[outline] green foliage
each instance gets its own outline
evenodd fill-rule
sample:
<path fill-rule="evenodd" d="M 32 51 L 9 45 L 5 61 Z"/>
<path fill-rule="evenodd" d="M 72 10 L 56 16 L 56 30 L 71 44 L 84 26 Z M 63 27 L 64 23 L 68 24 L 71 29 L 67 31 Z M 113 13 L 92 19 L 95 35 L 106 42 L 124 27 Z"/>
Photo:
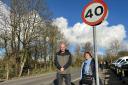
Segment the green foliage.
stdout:
<path fill-rule="evenodd" d="M 5 69 L 1 64 L 0 66 L 0 79 L 4 79 L 5 77 L 5 73 L 6 73 Z"/>
<path fill-rule="evenodd" d="M 118 53 L 119 58 L 120 57 L 124 56 L 128 56 L 128 51 L 121 51 L 119 52 Z"/>
<path fill-rule="evenodd" d="M 77 56 L 77 57 L 74 64 L 75 67 L 81 67 L 82 61 L 84 60 L 83 57 L 79 56 Z"/>

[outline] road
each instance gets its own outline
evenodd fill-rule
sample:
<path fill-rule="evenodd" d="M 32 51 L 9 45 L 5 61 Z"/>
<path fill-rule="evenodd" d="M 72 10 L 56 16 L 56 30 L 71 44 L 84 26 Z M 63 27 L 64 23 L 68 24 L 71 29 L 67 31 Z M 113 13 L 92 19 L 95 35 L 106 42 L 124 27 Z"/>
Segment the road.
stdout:
<path fill-rule="evenodd" d="M 51 73 L 43 75 L 36 76 L 30 77 L 20 78 L 6 81 L 0 83 L 0 85 L 55 85 L 53 83 L 56 78 L 56 73 L 54 72 L 55 73 Z M 78 84 L 80 72 L 79 70 L 74 70 L 71 75 L 72 77 L 72 82 L 76 85 L 78 85 L 77 82 Z"/>
<path fill-rule="evenodd" d="M 100 77 L 102 80 L 103 85 L 128 85 L 128 81 L 127 83 L 128 79 L 127 78 L 126 83 L 122 83 L 122 80 L 118 77 L 117 76 L 114 72 L 109 69 L 105 69 L 101 72 L 100 70 Z"/>
<path fill-rule="evenodd" d="M 55 85 L 54 83 L 56 79 L 56 73 L 54 72 L 52 73 L 50 73 L 41 75 L 28 77 L 15 79 L 6 81 L 0 83 L 0 85 Z M 118 79 L 110 70 L 106 70 L 103 72 L 99 71 L 100 75 L 100 81 L 101 79 L 100 85 L 122 85 L 120 80 L 118 80 Z M 72 79 L 72 85 L 80 85 L 78 84 L 80 77 L 79 79 L 80 74 L 80 70 L 79 69 L 75 69 L 73 70 L 72 71 L 72 75 L 71 73 Z"/>

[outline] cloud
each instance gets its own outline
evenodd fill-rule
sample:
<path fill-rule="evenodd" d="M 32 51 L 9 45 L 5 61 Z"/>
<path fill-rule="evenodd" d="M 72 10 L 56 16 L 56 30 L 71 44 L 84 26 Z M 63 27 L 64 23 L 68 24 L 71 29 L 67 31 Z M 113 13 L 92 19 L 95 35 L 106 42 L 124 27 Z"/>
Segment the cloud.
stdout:
<path fill-rule="evenodd" d="M 53 24 L 57 26 L 62 34 L 63 34 L 65 38 L 69 43 L 80 44 L 80 45 L 84 44 L 89 41 L 92 42 L 93 38 L 91 37 L 93 36 L 92 31 L 92 27 L 86 24 L 78 22 L 71 27 L 68 26 L 68 21 L 67 19 L 63 17 L 61 17 L 54 19 L 54 20 Z M 107 48 L 111 45 L 109 44 L 114 40 L 118 40 L 121 44 L 122 42 L 122 45 L 123 49 L 127 49 L 128 51 L 128 41 L 124 41 L 124 40 L 126 37 L 126 32 L 125 27 L 121 24 L 116 25 L 112 26 L 109 26 L 109 23 L 106 21 L 101 24 L 102 25 L 97 26 L 97 43 L 99 47 Z M 1 17 L 1 15 L 4 15 L 5 18 L 7 18 L 7 21 L 10 21 L 10 16 L 9 18 L 10 12 L 10 8 L 5 4 L 1 1 L 0 1 L 0 29 L 5 29 L 5 26 L 2 26 L 6 24 L 3 17 Z M 10 26 L 8 25 L 6 29 Z"/>
<path fill-rule="evenodd" d="M 68 26 L 68 22 L 66 18 L 62 17 L 60 17 L 53 20 L 54 21 L 53 24 L 57 26 L 60 31 L 64 36 L 66 40 L 70 43 L 83 44 L 84 44 L 89 41 L 90 42 L 94 41 L 93 40 L 93 32 L 92 34 L 93 30 L 92 27 L 88 25 L 83 23 L 79 23 L 79 22 L 75 24 L 73 25 L 75 26 L 70 27 Z M 108 48 L 109 47 L 111 42 L 114 40 L 119 40 L 117 41 L 122 42 L 126 37 L 126 32 L 125 27 L 121 24 L 116 25 L 112 26 L 109 26 L 109 23 L 106 21 L 105 20 L 102 24 L 96 27 L 97 33 L 97 45 L 100 47 Z"/>
<path fill-rule="evenodd" d="M 5 4 L 1 1 L 0 2 L 0 28 L 1 32 L 5 30 L 9 30 L 8 27 L 9 29 L 10 17 L 10 8 Z"/>
<path fill-rule="evenodd" d="M 9 9 L 10 9 L 8 6 L 1 1 L 0 2 L 0 11 L 1 13 L 5 13 L 5 16 L 8 16 L 10 13 Z"/>

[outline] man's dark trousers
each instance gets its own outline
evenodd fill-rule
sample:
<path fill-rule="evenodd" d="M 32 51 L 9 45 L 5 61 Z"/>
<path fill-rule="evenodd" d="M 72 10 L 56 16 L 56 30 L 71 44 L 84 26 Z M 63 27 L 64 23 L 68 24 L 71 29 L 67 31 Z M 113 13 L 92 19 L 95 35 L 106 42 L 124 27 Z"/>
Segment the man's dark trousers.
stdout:
<path fill-rule="evenodd" d="M 65 85 L 71 85 L 71 75 L 69 74 L 61 74 L 57 73 L 57 79 L 58 85 L 62 85 L 63 83 L 63 78 L 65 81 Z"/>

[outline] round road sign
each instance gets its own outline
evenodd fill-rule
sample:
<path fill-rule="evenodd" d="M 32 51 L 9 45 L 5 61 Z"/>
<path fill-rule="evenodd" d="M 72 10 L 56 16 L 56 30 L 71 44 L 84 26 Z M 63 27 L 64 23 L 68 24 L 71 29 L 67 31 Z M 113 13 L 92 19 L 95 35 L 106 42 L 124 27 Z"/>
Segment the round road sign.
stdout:
<path fill-rule="evenodd" d="M 107 4 L 106 6 L 105 2 L 101 1 L 92 1 L 94 2 L 90 2 L 87 6 L 85 6 L 82 12 L 82 20 L 87 24 L 93 26 L 100 24 L 105 18 L 107 15 L 108 11 Z"/>

